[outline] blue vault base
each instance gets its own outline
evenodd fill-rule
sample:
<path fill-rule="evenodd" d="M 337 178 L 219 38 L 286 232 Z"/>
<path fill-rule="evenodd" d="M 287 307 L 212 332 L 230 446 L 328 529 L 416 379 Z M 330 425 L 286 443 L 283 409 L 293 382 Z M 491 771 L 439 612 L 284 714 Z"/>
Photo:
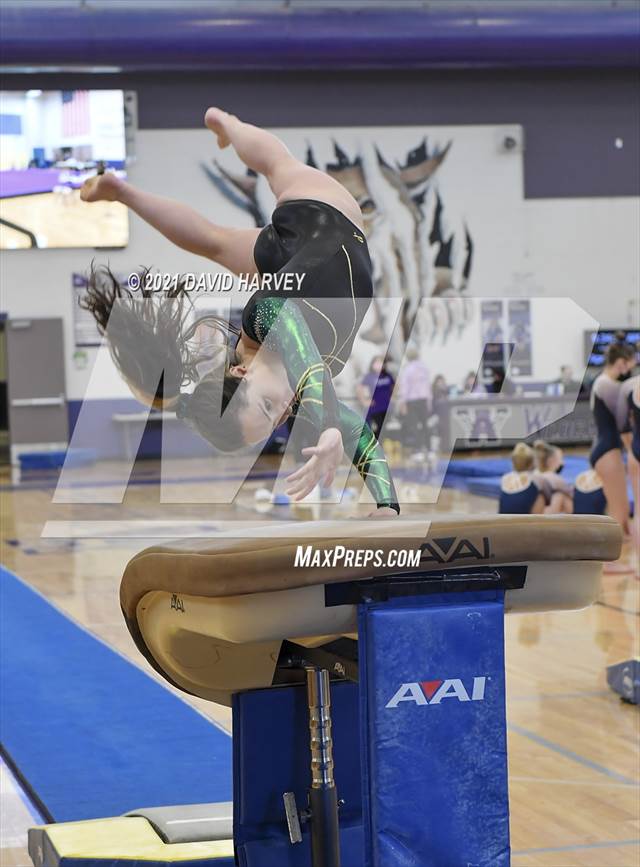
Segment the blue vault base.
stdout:
<path fill-rule="evenodd" d="M 509 864 L 509 839 L 502 590 L 414 597 L 361 605 L 359 626 L 360 684 L 337 683 L 331 688 L 336 782 L 339 798 L 345 802 L 340 811 L 342 867 L 459 867 L 504 867 Z M 294 790 L 299 807 L 305 805 L 310 776 L 305 689 L 286 687 L 236 695 L 234 706 L 234 830 L 239 867 L 310 867 L 309 834 L 304 832 L 303 844 L 291 846 L 283 818 L 282 793 Z"/>
<path fill-rule="evenodd" d="M 358 683 L 335 682 L 331 691 L 336 785 L 340 800 L 340 836 L 342 867 L 505 867 L 510 863 L 504 668 L 504 593 L 501 589 L 431 594 L 359 601 Z M 306 691 L 303 686 L 284 686 L 235 694 L 233 705 L 233 755 L 234 773 L 233 842 L 170 844 L 151 838 L 141 819 L 127 818 L 76 823 L 33 830 L 33 845 L 50 846 L 50 859 L 35 861 L 38 867 L 151 867 L 176 863 L 203 867 L 311 867 L 309 826 L 303 824 L 303 842 L 290 844 L 282 794 L 293 791 L 300 809 L 306 807 L 310 776 L 309 730 Z M 109 835 L 104 822 L 122 823 Z M 137 822 L 138 850 L 133 845 L 134 826 Z M 215 847 L 189 852 L 183 846 Z"/>

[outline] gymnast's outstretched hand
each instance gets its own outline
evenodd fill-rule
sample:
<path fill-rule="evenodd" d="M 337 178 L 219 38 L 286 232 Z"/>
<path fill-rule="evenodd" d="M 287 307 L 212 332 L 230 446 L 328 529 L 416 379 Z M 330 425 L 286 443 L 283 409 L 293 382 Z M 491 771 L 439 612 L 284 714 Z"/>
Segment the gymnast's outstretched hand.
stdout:
<path fill-rule="evenodd" d="M 309 447 L 302 449 L 302 454 L 309 458 L 306 463 L 287 478 L 287 485 L 286 492 L 296 500 L 300 500 L 309 494 L 319 481 L 328 486 L 333 482 L 337 468 L 340 464 L 344 452 L 341 431 L 336 428 L 329 428 L 322 432 L 316 446 Z"/>
<path fill-rule="evenodd" d="M 103 174 L 98 174 L 86 180 L 83 184 L 80 191 L 80 196 L 81 200 L 86 202 L 107 201 L 117 201 L 119 197 L 119 191 L 121 184 L 120 179 L 112 172 L 107 172 Z"/>

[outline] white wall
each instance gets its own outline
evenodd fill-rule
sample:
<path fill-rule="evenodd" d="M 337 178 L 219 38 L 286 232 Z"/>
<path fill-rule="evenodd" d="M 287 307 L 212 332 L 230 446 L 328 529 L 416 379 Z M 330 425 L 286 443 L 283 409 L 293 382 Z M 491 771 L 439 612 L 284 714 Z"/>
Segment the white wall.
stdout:
<path fill-rule="evenodd" d="M 531 285 L 547 296 L 570 296 L 605 327 L 638 327 L 640 323 L 640 199 L 636 197 L 610 199 L 534 200 L 524 202 L 525 248 L 524 272 L 531 275 Z"/>
<path fill-rule="evenodd" d="M 480 238 L 477 260 L 478 274 L 492 268 L 492 258 L 500 258 L 508 267 L 495 286 L 488 279 L 471 286 L 475 294 L 482 288 L 489 295 L 537 296 L 568 296 L 590 316 L 607 326 L 638 324 L 640 200 L 636 198 L 615 199 L 523 201 L 521 188 L 504 191 L 512 210 L 500 224 L 499 234 L 492 234 L 491 225 L 482 225 L 482 202 L 474 201 L 472 230 Z M 141 265 L 151 265 L 163 272 L 219 271 L 214 265 L 175 248 L 132 214 L 129 248 L 110 252 L 79 249 L 4 251 L 0 263 L 2 290 L 0 309 L 12 316 L 60 316 L 64 317 L 68 396 L 74 400 L 84 397 L 91 369 L 76 370 L 73 365 L 73 324 L 71 273 L 86 270 L 94 254 L 99 262 L 108 261 L 114 270 L 126 273 Z M 137 162 L 130 169 L 130 180 L 144 188 L 182 200 L 223 224 L 252 227 L 252 218 L 222 201 L 200 168 L 199 162 L 220 155 L 207 130 L 139 131 L 137 138 Z M 582 327 L 562 318 L 537 320 L 534 307 L 534 378 L 556 377 L 557 361 L 549 352 L 551 342 L 562 347 L 565 362 L 579 369 L 582 362 Z M 115 375 L 105 380 L 106 396 L 125 396 L 128 392 Z M 487 220 L 499 219 L 496 197 L 486 205 Z M 432 373 L 442 372 L 438 350 L 433 349 Z M 304 131 L 293 131 L 291 140 L 303 144 L 309 134 Z M 447 177 L 447 189 L 459 196 L 454 179 Z M 511 225 L 513 236 L 504 231 L 504 225 Z M 463 374 L 468 366 L 463 360 L 459 366 Z"/>
<path fill-rule="evenodd" d="M 176 248 L 140 220 L 134 213 L 130 216 L 130 245 L 123 250 L 101 251 L 78 249 L 5 250 L 0 257 L 0 310 L 13 317 L 63 317 L 66 361 L 67 393 L 69 399 L 82 399 L 85 395 L 97 350 L 89 349 L 89 366 L 78 371 L 74 366 L 73 303 L 71 284 L 72 272 L 87 272 L 92 258 L 101 263 L 108 263 L 114 271 L 127 273 L 144 265 L 154 265 L 158 270 L 171 272 L 214 271 L 222 270 L 213 264 Z M 209 183 L 202 180 L 198 171 L 182 174 L 180 167 L 180 141 L 184 134 L 175 132 L 139 132 L 137 139 L 137 161 L 129 171 L 129 180 L 143 188 L 174 197 L 198 207 L 215 220 L 208 201 Z M 125 397 L 130 393 L 113 369 L 112 376 L 105 376 L 101 390 L 101 397 Z M 201 137 L 203 152 L 212 151 L 211 135 L 205 131 L 188 131 L 188 137 Z M 100 365 L 104 372 L 108 367 Z"/>
<path fill-rule="evenodd" d="M 29 154 L 28 143 L 25 133 L 25 99 L 21 96 L 6 92 L 0 92 L 0 113 L 10 115 L 18 115 L 22 120 L 22 135 L 0 135 L 0 170 L 8 170 L 28 165 Z"/>
<path fill-rule="evenodd" d="M 125 160 L 123 92 L 118 90 L 98 90 L 89 92 L 90 131 L 77 136 L 62 136 L 62 104 L 60 91 L 45 91 L 38 97 L 27 98 L 24 94 L 5 92 L 0 93 L 0 112 L 7 114 L 16 114 L 22 117 L 22 136 L 2 136 L 0 142 L 0 165 L 4 168 L 26 168 L 35 147 L 44 147 L 46 159 L 52 159 L 54 150 L 61 147 L 91 144 L 93 159 L 116 160 Z"/>
<path fill-rule="evenodd" d="M 91 131 L 91 141 L 93 158 L 108 161 L 125 160 L 124 108 L 122 91 L 112 90 L 96 90 L 90 92 L 89 102 Z"/>

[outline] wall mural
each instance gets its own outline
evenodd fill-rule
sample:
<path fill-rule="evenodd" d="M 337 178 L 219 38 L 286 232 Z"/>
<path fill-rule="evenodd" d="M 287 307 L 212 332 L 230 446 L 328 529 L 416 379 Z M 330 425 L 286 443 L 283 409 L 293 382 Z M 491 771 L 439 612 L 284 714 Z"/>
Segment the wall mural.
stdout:
<path fill-rule="evenodd" d="M 420 299 L 435 297 L 461 299 L 467 291 L 473 263 L 473 242 L 471 233 L 464 219 L 451 220 L 437 184 L 437 173 L 454 143 L 450 140 L 443 146 L 430 145 L 426 135 L 421 142 L 407 152 L 402 162 L 389 160 L 378 145 L 374 145 L 375 157 L 367 159 L 358 151 L 347 152 L 337 141 L 333 141 L 333 161 L 318 161 L 313 145 L 309 143 L 306 150 L 306 163 L 325 172 L 338 181 L 354 196 L 363 213 L 365 230 L 374 267 L 375 298 L 400 297 L 404 300 L 403 327 L 405 339 L 414 323 Z M 251 169 L 237 174 L 215 158 L 212 164 L 202 163 L 208 178 L 228 201 L 250 214 L 257 228 L 266 225 L 270 217 L 257 198 L 259 177 Z M 424 305 L 421 313 L 420 334 L 428 342 L 439 337 L 445 342 L 455 328 L 459 333 L 469 324 L 473 314 L 473 305 L 461 303 L 445 303 L 438 305 Z M 385 331 L 382 308 L 374 302 L 375 324 L 360 336 L 374 343 L 383 343 Z M 384 182 L 397 193 L 394 206 L 389 207 L 389 196 L 378 194 Z"/>
<path fill-rule="evenodd" d="M 391 326 L 383 299 L 402 299 L 402 315 L 391 342 L 390 354 L 399 360 L 410 333 L 423 347 L 444 347 L 459 343 L 470 326 L 479 327 L 478 307 L 472 296 L 502 294 L 512 284 L 523 242 L 515 210 L 522 202 L 521 155 L 504 156 L 497 144 L 502 127 L 389 128 L 286 130 L 277 131 L 295 155 L 339 181 L 357 200 L 363 213 L 365 230 L 374 267 L 375 299 L 354 352 L 370 356 L 387 342 Z M 202 170 L 226 205 L 244 216 L 243 222 L 262 227 L 269 221 L 274 202 L 265 180 L 243 166 L 230 149 L 201 161 Z M 363 341 L 371 344 L 371 354 L 362 348 Z M 486 268 L 493 253 L 496 267 Z M 478 270 L 478 253 L 484 261 Z"/>

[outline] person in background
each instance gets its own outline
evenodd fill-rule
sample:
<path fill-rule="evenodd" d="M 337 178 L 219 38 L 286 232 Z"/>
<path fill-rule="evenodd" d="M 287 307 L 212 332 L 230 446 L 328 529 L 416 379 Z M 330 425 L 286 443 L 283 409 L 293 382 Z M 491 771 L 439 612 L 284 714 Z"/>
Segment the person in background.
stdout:
<path fill-rule="evenodd" d="M 586 514 L 605 515 L 607 508 L 607 503 L 601 479 L 593 468 L 580 472 L 574 481 L 573 508 L 573 514 Z"/>
<path fill-rule="evenodd" d="M 560 386 L 563 394 L 577 394 L 581 388 L 581 384 L 578 380 L 574 379 L 574 373 L 573 368 L 569 365 L 562 365 L 560 369 L 560 375 L 553 383 Z"/>
<path fill-rule="evenodd" d="M 631 347 L 633 354 L 631 362 L 627 370 L 620 374 L 618 378 L 618 382 L 624 382 L 632 377 L 634 369 L 640 362 L 640 349 L 637 344 L 635 346 L 628 341 L 626 332 L 623 330 L 619 330 L 614 333 L 615 344 L 621 347 Z"/>
<path fill-rule="evenodd" d="M 442 404 L 448 400 L 450 392 L 450 388 L 442 374 L 438 374 L 434 379 L 432 383 L 432 414 L 428 421 L 429 444 L 428 461 L 434 470 L 437 468 L 442 437 L 444 432 L 444 417 L 445 413 Z"/>
<path fill-rule="evenodd" d="M 382 356 L 375 356 L 372 360 L 368 371 L 358 385 L 356 390 L 359 403 L 367 410 L 366 421 L 370 426 L 378 438 L 390 403 L 395 381 L 393 377 L 386 367 L 386 359 Z"/>
<path fill-rule="evenodd" d="M 403 434 L 403 441 L 406 447 L 415 449 L 416 457 L 422 455 L 427 445 L 427 423 L 430 412 L 432 400 L 431 378 L 428 368 L 420 358 L 418 348 L 410 347 L 407 351 L 407 360 L 401 370 L 399 378 L 399 412 L 402 418 Z"/>
<path fill-rule="evenodd" d="M 640 374 L 631 377 L 623 382 L 620 387 L 616 414 L 618 426 L 623 443 L 627 451 L 627 471 L 631 485 L 634 505 L 633 514 L 633 519 L 630 523 L 630 528 L 636 552 L 636 556 L 640 555 Z"/>
<path fill-rule="evenodd" d="M 515 391 L 515 385 L 506 377 L 506 373 L 504 367 L 494 367 L 491 372 L 492 379 L 490 384 L 486 387 L 486 391 L 491 394 L 512 395 Z"/>
<path fill-rule="evenodd" d="M 462 386 L 462 394 L 466 395 L 469 394 L 480 394 L 485 393 L 485 388 L 480 382 L 476 373 L 472 371 L 469 371 L 464 380 Z"/>
<path fill-rule="evenodd" d="M 432 385 L 432 398 L 434 404 L 449 397 L 449 387 L 443 375 L 439 373 L 434 379 Z"/>
<path fill-rule="evenodd" d="M 551 497 L 551 491 L 549 485 L 544 476 L 535 471 L 535 452 L 527 443 L 521 442 L 514 447 L 511 456 L 513 471 L 505 474 L 501 480 L 501 489 L 499 505 L 499 513 L 504 514 L 544 514 Z"/>
<path fill-rule="evenodd" d="M 536 440 L 533 446 L 537 471 L 537 477 L 543 480 L 548 486 L 550 492 L 548 504 L 544 513 L 551 514 L 573 513 L 573 487 L 560 475 L 563 465 L 563 454 L 561 449 L 542 440 Z"/>
<path fill-rule="evenodd" d="M 604 368 L 592 385 L 591 394 L 591 407 L 596 428 L 596 434 L 590 456 L 590 462 L 602 480 L 610 516 L 620 524 L 626 536 L 630 534 L 630 505 L 627 489 L 626 469 L 623 459 L 623 441 L 618 425 L 618 405 L 621 389 L 621 379 L 625 379 L 635 364 L 636 355 L 634 347 L 627 343 L 618 342 L 610 344 L 606 352 Z"/>

